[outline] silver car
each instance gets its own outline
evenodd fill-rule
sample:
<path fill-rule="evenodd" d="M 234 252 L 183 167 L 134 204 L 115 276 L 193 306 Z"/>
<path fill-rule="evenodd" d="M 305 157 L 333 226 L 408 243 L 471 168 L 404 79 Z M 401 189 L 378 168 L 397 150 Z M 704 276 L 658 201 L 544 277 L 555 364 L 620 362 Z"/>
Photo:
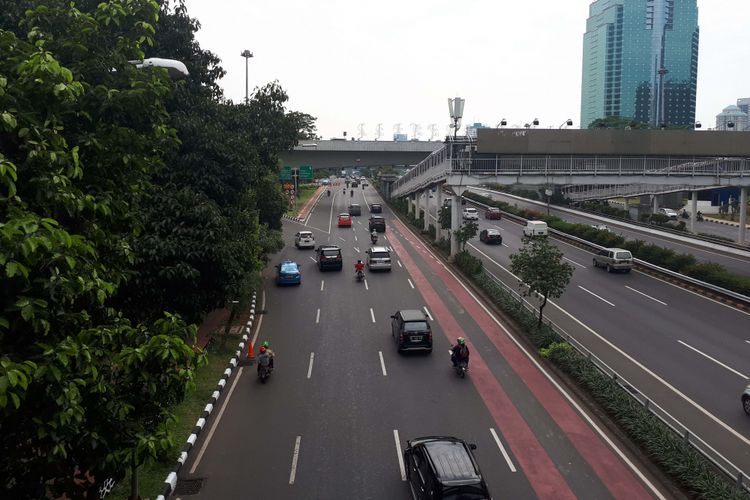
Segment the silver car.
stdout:
<path fill-rule="evenodd" d="M 621 270 L 627 273 L 629 273 L 633 266 L 633 258 L 631 252 L 627 250 L 618 248 L 605 248 L 594 255 L 593 260 L 594 267 L 605 267 L 608 273 L 617 270 Z"/>
<path fill-rule="evenodd" d="M 747 385 L 744 390 L 741 397 L 742 405 L 745 412 L 749 415 L 750 415 L 750 385 Z"/>
<path fill-rule="evenodd" d="M 382 246 L 374 246 L 367 250 L 367 265 L 369 270 L 384 270 L 391 271 L 391 258 L 389 248 Z"/>

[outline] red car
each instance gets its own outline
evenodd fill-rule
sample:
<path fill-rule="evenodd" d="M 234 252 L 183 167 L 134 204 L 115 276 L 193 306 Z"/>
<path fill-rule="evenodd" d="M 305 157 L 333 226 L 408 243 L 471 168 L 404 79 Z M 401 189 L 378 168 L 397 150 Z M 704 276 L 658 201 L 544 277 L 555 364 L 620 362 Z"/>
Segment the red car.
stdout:
<path fill-rule="evenodd" d="M 350 215 L 347 213 L 342 213 L 338 215 L 338 227 L 351 227 L 352 222 L 351 219 Z"/>
<path fill-rule="evenodd" d="M 488 208 L 485 212 L 485 219 L 491 219 L 500 220 L 501 218 L 501 212 L 499 208 L 493 208 Z"/>

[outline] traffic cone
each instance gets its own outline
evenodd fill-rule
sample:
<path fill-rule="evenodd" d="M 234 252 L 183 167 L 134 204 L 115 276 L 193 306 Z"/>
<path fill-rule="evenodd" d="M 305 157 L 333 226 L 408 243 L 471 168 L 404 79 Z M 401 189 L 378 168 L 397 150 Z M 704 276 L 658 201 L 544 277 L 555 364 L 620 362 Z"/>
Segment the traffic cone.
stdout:
<path fill-rule="evenodd" d="M 251 365 L 254 363 L 254 352 L 253 348 L 252 341 L 248 341 L 248 351 L 247 358 Z"/>

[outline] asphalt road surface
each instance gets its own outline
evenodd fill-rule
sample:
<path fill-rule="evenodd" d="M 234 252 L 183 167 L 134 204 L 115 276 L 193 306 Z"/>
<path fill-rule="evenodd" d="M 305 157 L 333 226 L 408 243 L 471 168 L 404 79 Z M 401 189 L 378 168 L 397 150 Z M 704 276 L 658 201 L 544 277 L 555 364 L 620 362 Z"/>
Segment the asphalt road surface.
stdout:
<path fill-rule="evenodd" d="M 570 283 L 560 299 L 552 300 L 545 310 L 547 316 L 604 361 L 650 399 L 666 410 L 747 474 L 750 470 L 750 420 L 741 408 L 740 395 L 750 378 L 750 314 L 712 300 L 637 271 L 629 273 L 607 273 L 603 268 L 594 268 L 592 254 L 580 248 L 552 239 L 575 269 Z M 522 226 L 509 220 L 485 220 L 483 209 L 479 209 L 479 229 L 498 228 L 503 236 L 503 245 L 486 245 L 477 238 L 469 243 L 469 250 L 483 260 L 486 269 L 517 290 L 517 279 L 510 272 L 510 255 L 522 247 Z"/>
<path fill-rule="evenodd" d="M 255 344 L 267 339 L 276 354 L 276 368 L 265 386 L 257 380 L 254 367 L 244 366 L 229 381 L 229 386 L 181 472 L 180 479 L 203 479 L 200 491 L 188 498 L 359 499 L 393 499 L 410 497 L 399 457 L 408 439 L 428 435 L 454 435 L 477 444 L 475 454 L 494 498 L 663 498 L 667 496 L 646 469 L 613 438 L 525 352 L 501 323 L 384 207 L 388 228 L 379 243 L 392 248 L 393 271 L 367 274 L 365 283 L 354 280 L 353 264 L 369 246 L 367 202 L 381 201 L 371 188 L 355 189 L 355 200 L 365 208 L 351 228 L 336 228 L 336 214 L 345 210 L 352 198 L 338 189 L 333 197 L 322 197 L 306 224 L 285 223 L 284 236 L 287 245 L 272 261 L 265 278 Z M 431 354 L 399 355 L 390 333 L 390 315 L 400 309 L 422 309 L 432 317 L 434 348 Z M 303 229 L 313 230 L 318 244 L 331 243 L 341 246 L 345 264 L 344 271 L 318 272 L 311 250 L 296 250 L 292 244 L 294 232 Z M 466 337 L 472 353 L 469 376 L 459 380 L 450 366 L 448 350 L 459 334 Z M 272 265 L 287 257 L 300 262 L 303 274 L 300 287 L 274 287 Z"/>
<path fill-rule="evenodd" d="M 677 252 L 694 255 L 698 261 L 719 263 L 733 273 L 750 276 L 750 248 L 740 256 L 720 249 L 706 248 L 700 240 L 694 240 L 695 244 L 675 239 L 669 233 L 650 228 L 645 229 L 630 225 L 623 224 L 613 220 L 606 220 L 605 224 L 616 233 L 630 240 L 638 239 L 664 247 L 672 249 Z M 477 193 L 524 208 L 545 212 L 546 207 L 534 202 L 494 191 L 476 188 L 471 189 Z M 601 224 L 604 216 L 594 216 L 581 212 L 572 213 L 568 210 L 561 210 L 551 204 L 549 213 L 572 223 L 589 224 Z M 698 232 L 717 234 L 735 239 L 738 237 L 738 228 L 707 222 L 696 222 Z M 691 236 L 686 232 L 685 237 Z"/>

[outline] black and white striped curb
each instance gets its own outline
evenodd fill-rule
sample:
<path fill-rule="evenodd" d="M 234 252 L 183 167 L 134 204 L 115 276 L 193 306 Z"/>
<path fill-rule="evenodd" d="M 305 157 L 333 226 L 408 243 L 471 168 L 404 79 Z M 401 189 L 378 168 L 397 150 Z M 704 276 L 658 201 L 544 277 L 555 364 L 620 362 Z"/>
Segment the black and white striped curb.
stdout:
<path fill-rule="evenodd" d="M 283 214 L 282 217 L 283 218 L 293 221 L 301 223 L 305 223 L 305 219 L 301 219 L 297 217 L 294 217 Z"/>
<path fill-rule="evenodd" d="M 178 473 L 182 466 L 187 462 L 188 454 L 196 442 L 199 435 L 205 426 L 208 418 L 211 414 L 225 387 L 234 370 L 238 365 L 240 359 L 249 341 L 253 323 L 254 323 L 256 311 L 256 294 L 254 291 L 252 299 L 249 319 L 246 324 L 244 333 L 236 351 L 230 360 L 209 401 L 205 407 L 202 415 L 198 420 L 192 432 L 183 446 L 179 457 L 175 466 L 164 481 L 164 488 L 162 494 L 158 495 L 156 500 L 164 500 L 174 493 L 176 486 L 178 477 Z"/>

